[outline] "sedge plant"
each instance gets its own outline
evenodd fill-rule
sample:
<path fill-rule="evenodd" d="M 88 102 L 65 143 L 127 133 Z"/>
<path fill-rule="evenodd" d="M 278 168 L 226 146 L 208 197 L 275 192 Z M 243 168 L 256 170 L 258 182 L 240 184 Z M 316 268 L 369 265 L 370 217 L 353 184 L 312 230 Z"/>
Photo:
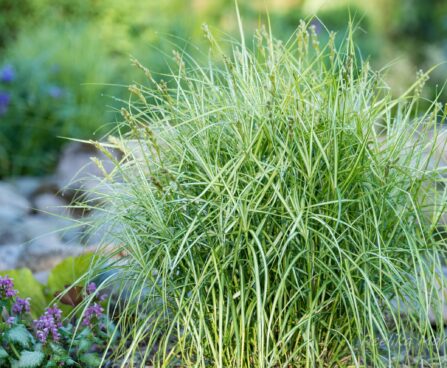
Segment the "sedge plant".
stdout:
<path fill-rule="evenodd" d="M 402 364 L 442 364 L 443 333 L 431 325 L 442 323 L 442 298 L 437 291 L 444 285 L 439 273 L 445 243 L 439 229 L 443 211 L 443 174 L 438 152 L 442 143 L 439 123 L 445 116 L 439 103 L 421 104 L 420 91 L 428 74 L 424 72 L 405 94 L 395 99 L 382 78 L 356 50 L 352 27 L 337 47 L 334 33 L 328 33 L 324 44 L 313 28 L 303 23 L 287 42 L 276 41 L 271 32 L 261 28 L 250 43 L 242 33 L 241 41 L 218 41 L 205 25 L 204 32 L 210 43 L 210 61 L 202 65 L 187 54 L 175 53 L 178 68 L 158 82 L 147 68 L 133 61 L 148 77 L 147 85 L 132 85 L 129 106 L 122 110 L 127 133 L 100 145 L 106 154 L 110 146 L 124 152 L 114 171 L 106 176 L 109 190 L 97 194 L 104 204 L 97 211 L 96 225 L 109 229 L 107 245 L 97 272 L 110 271 L 103 285 L 112 284 L 119 295 L 114 316 L 120 335 L 118 344 L 109 347 L 120 366 L 189 367 L 385 367 Z"/>

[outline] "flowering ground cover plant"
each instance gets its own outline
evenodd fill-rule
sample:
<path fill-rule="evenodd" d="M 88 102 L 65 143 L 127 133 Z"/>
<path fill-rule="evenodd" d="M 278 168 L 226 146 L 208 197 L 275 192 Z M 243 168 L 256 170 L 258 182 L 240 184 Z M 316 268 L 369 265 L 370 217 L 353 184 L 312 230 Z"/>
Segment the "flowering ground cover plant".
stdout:
<path fill-rule="evenodd" d="M 239 367 L 387 367 L 397 365 L 445 364 L 441 347 L 445 339 L 442 329 L 435 332 L 430 323 L 442 324 L 441 303 L 433 280 L 439 280 L 440 260 L 445 252 L 445 240 L 437 231 L 445 202 L 443 194 L 434 191 L 444 183 L 445 168 L 439 167 L 438 149 L 442 150 L 446 142 L 439 137 L 439 122 L 445 121 L 445 107 L 434 101 L 428 110 L 421 110 L 420 93 L 428 74 L 424 72 L 402 97 L 394 98 L 382 78 L 359 53 L 353 40 L 353 26 L 339 48 L 334 44 L 335 34 L 328 33 L 323 44 L 315 29 L 304 22 L 286 43 L 276 41 L 271 33 L 261 28 L 250 44 L 241 31 L 241 42 L 231 41 L 233 52 L 230 56 L 206 26 L 203 31 L 210 42 L 213 58 L 203 65 L 187 54 L 175 53 L 178 69 L 167 82 L 158 83 L 147 68 L 135 61 L 148 78 L 147 85 L 131 85 L 132 101 L 122 113 L 130 132 L 103 145 L 105 151 L 110 145 L 125 152 L 116 169 L 116 183 L 111 172 L 107 193 L 96 193 L 104 203 L 102 220 L 116 238 L 121 258 L 107 252 L 101 262 L 117 272 L 111 280 L 126 297 L 116 323 L 123 336 L 113 350 L 113 356 L 132 366 Z"/>
<path fill-rule="evenodd" d="M 0 325 L 0 366 L 5 367 L 27 368 L 42 367 L 60 367 L 64 366 L 85 367 L 99 367 L 102 363 L 102 356 L 111 337 L 110 332 L 112 327 L 104 312 L 104 307 L 100 304 L 106 299 L 105 295 L 98 294 L 94 283 L 89 283 L 83 292 L 85 297 L 90 297 L 90 303 L 83 312 L 80 318 L 73 317 L 64 321 L 61 309 L 57 305 L 49 306 L 41 316 L 33 320 L 30 313 L 32 308 L 32 300 L 18 296 L 12 279 L 7 276 L 0 276 L 0 302 L 2 321 Z M 68 290 L 65 294 L 72 291 Z"/>

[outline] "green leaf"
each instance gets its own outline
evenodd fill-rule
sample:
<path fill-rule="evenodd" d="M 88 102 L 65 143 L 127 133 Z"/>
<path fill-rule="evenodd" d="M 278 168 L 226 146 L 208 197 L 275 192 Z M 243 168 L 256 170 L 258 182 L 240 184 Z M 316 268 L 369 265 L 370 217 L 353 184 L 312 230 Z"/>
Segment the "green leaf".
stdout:
<path fill-rule="evenodd" d="M 34 338 L 32 336 L 23 325 L 18 325 L 5 332 L 5 338 L 8 342 L 21 345 L 23 347 L 28 347 Z"/>
<path fill-rule="evenodd" d="M 76 257 L 70 257 L 64 260 L 55 267 L 51 272 L 48 278 L 48 287 L 52 294 L 58 291 L 64 290 L 66 285 L 71 285 L 79 280 L 83 275 L 87 273 L 94 257 L 93 253 L 89 254 L 84 254 L 80 256 Z"/>
<path fill-rule="evenodd" d="M 1 271 L 0 274 L 1 276 L 7 275 L 13 279 L 15 287 L 19 292 L 19 296 L 23 298 L 30 297 L 31 299 L 31 315 L 35 318 L 42 314 L 47 306 L 48 302 L 43 292 L 44 286 L 37 281 L 34 277 L 32 273 L 29 269 L 24 268 L 22 269 L 13 270 L 5 271 Z"/>
<path fill-rule="evenodd" d="M 42 352 L 30 351 L 23 351 L 20 356 L 19 360 L 14 362 L 12 365 L 12 368 L 32 368 L 39 367 L 42 363 L 44 358 L 44 354 Z"/>
<path fill-rule="evenodd" d="M 70 358 L 65 361 L 66 365 L 71 366 L 76 364 L 76 362 Z"/>
<path fill-rule="evenodd" d="M 9 356 L 7 352 L 4 348 L 0 346 L 0 361 L 7 358 Z"/>
<path fill-rule="evenodd" d="M 82 339 L 79 344 L 78 349 L 80 353 L 84 353 L 89 351 L 92 345 L 92 342 L 90 340 L 86 339 Z"/>
<path fill-rule="evenodd" d="M 89 353 L 81 355 L 80 360 L 83 363 L 87 365 L 87 367 L 94 368 L 96 368 L 100 366 L 102 361 L 98 356 L 97 354 L 92 353 Z"/>
<path fill-rule="evenodd" d="M 50 346 L 55 355 L 62 356 L 67 355 L 67 353 L 65 349 L 60 345 L 54 343 L 50 343 Z"/>

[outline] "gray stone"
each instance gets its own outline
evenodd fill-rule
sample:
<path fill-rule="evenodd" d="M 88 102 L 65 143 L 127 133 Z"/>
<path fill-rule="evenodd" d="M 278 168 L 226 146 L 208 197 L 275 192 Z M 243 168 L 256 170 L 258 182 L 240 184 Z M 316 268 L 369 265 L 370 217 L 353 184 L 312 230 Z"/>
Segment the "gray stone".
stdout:
<path fill-rule="evenodd" d="M 73 243 L 78 244 L 82 241 L 84 234 L 84 228 L 83 223 L 72 218 L 51 216 L 49 215 L 40 214 L 26 217 L 22 223 L 17 226 L 18 232 L 23 237 L 23 241 L 28 241 L 49 235 L 55 235 L 65 243 Z"/>
<path fill-rule="evenodd" d="M 18 267 L 26 267 L 30 269 L 34 272 L 46 271 L 51 269 L 67 257 L 80 255 L 84 252 L 84 248 L 81 246 L 69 245 L 62 243 L 60 239 L 53 234 L 45 237 L 38 238 L 25 245 L 19 257 L 18 262 Z"/>
<path fill-rule="evenodd" d="M 10 180 L 10 182 L 14 187 L 17 192 L 25 198 L 30 199 L 34 193 L 38 191 L 38 190 L 45 181 L 45 179 L 33 177 L 25 176 L 24 177 L 20 177 Z"/>
<path fill-rule="evenodd" d="M 61 235 L 63 241 L 67 243 L 79 243 L 83 242 L 84 236 L 85 227 L 82 224 L 76 223 L 72 221 L 71 223 L 66 223 L 65 226 L 61 227 L 61 231 L 60 235 Z"/>
<path fill-rule="evenodd" d="M 74 191 L 83 190 L 87 188 L 95 188 L 104 176 L 104 172 L 90 159 L 93 157 L 99 160 L 104 170 L 109 174 L 115 166 L 112 160 L 95 148 L 95 146 L 88 144 L 75 142 L 67 145 L 63 152 L 57 168 L 56 179 L 59 186 L 65 191 Z"/>
<path fill-rule="evenodd" d="M 50 236 L 56 236 L 58 239 L 60 236 L 60 224 L 48 216 L 40 215 L 34 215 L 25 217 L 21 224 L 16 229 L 22 233 L 26 241 L 31 241 L 36 239 L 43 238 Z"/>
<path fill-rule="evenodd" d="M 30 205 L 29 201 L 18 193 L 10 183 L 0 182 L 0 222 L 11 222 L 19 219 L 25 215 L 30 212 Z"/>
<path fill-rule="evenodd" d="M 23 245 L 17 244 L 12 244 L 8 245 L 4 245 L 0 246 L 0 271 L 10 270 L 17 268 L 19 258 L 23 250 Z"/>
<path fill-rule="evenodd" d="M 85 218 L 85 222 L 90 224 L 91 226 L 86 228 L 84 236 L 84 243 L 89 246 L 94 246 L 108 244 L 115 244 L 119 238 L 119 235 L 125 231 L 125 227 L 122 223 L 111 221 L 113 222 L 108 222 L 108 219 L 103 216 L 105 215 L 95 210 L 90 216 Z"/>
<path fill-rule="evenodd" d="M 42 213 L 61 217 L 65 217 L 69 216 L 69 212 L 67 208 L 68 203 L 62 198 L 54 194 L 50 193 L 43 193 L 38 195 L 33 199 L 34 207 L 39 213 Z"/>
<path fill-rule="evenodd" d="M 0 182 L 0 244 L 20 243 L 24 241 L 24 237 L 16 227 L 21 220 L 30 210 L 30 205 L 27 199 L 17 193 L 12 185 L 4 182 Z"/>
<path fill-rule="evenodd" d="M 19 230 L 20 224 L 19 220 L 12 220 L 2 219 L 0 222 L 0 246 L 10 244 L 19 244 L 25 241 L 26 239 L 23 233 Z"/>

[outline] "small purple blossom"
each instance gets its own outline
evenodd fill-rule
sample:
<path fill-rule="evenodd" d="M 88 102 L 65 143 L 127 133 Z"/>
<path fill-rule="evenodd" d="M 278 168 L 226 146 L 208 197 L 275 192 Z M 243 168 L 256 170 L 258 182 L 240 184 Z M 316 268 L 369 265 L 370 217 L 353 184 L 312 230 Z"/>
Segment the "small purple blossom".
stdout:
<path fill-rule="evenodd" d="M 86 286 L 86 291 L 88 295 L 90 295 L 94 293 L 97 289 L 96 283 L 92 282 L 90 283 Z"/>
<path fill-rule="evenodd" d="M 47 308 L 43 316 L 33 322 L 36 329 L 36 335 L 39 341 L 45 344 L 50 336 L 53 341 L 59 341 L 60 337 L 59 328 L 62 327 L 61 320 L 62 312 L 55 304 L 55 306 Z"/>
<path fill-rule="evenodd" d="M 18 292 L 14 289 L 14 285 L 13 280 L 6 275 L 7 276 L 0 276 L 0 289 L 1 297 L 11 298 L 15 296 Z"/>
<path fill-rule="evenodd" d="M 10 103 L 11 98 L 9 93 L 4 91 L 0 91 L 0 116 L 6 114 L 7 110 L 8 112 L 8 107 Z"/>
<path fill-rule="evenodd" d="M 58 328 L 62 326 L 61 322 L 62 318 L 62 313 L 61 309 L 58 308 L 57 305 L 52 306 L 54 307 L 50 307 L 46 309 L 46 313 L 53 316 L 55 320 L 58 324 Z"/>
<path fill-rule="evenodd" d="M 85 289 L 88 296 L 96 292 L 97 290 L 97 285 L 93 282 L 92 282 L 88 284 Z M 108 298 L 107 294 L 99 294 L 95 296 L 95 300 L 102 302 Z"/>
<path fill-rule="evenodd" d="M 93 305 L 88 306 L 84 314 L 84 319 L 83 317 L 82 325 L 85 326 L 93 327 L 93 325 L 92 320 L 95 318 L 99 319 L 103 314 L 104 310 L 98 303 L 94 303 Z"/>
<path fill-rule="evenodd" d="M 14 316 L 11 316 L 7 318 L 6 322 L 9 327 L 10 327 L 15 323 L 16 319 Z"/>
<path fill-rule="evenodd" d="M 322 30 L 323 27 L 321 22 L 317 19 L 313 19 L 310 23 L 312 28 L 313 26 L 316 34 L 320 34 Z"/>
<path fill-rule="evenodd" d="M 23 299 L 19 297 L 17 297 L 15 302 L 12 307 L 12 312 L 15 314 L 27 313 L 30 312 L 30 298 Z"/>
<path fill-rule="evenodd" d="M 62 97 L 64 93 L 64 91 L 61 87 L 55 86 L 50 86 L 48 89 L 48 94 L 54 99 L 58 99 Z"/>
<path fill-rule="evenodd" d="M 9 83 L 15 80 L 15 76 L 16 76 L 14 67 L 10 64 L 7 64 L 1 68 L 0 71 L 0 81 L 4 83 Z"/>

